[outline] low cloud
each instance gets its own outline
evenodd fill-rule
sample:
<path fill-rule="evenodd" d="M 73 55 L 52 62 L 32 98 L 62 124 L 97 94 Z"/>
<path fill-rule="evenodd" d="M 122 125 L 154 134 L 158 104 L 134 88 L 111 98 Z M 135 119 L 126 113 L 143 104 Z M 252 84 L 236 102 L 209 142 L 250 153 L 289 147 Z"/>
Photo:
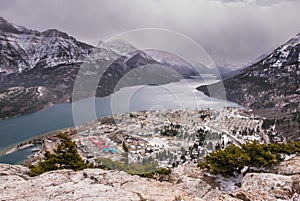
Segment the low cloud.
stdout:
<path fill-rule="evenodd" d="M 256 4 L 260 6 L 271 6 L 271 5 L 283 2 L 291 1 L 289 2 L 295 1 L 297 0 L 209 0 L 212 1 L 219 1 L 225 3 L 245 3 Z"/>
<path fill-rule="evenodd" d="M 29 0 L 25 1 L 21 0 L 0 1 L 0 11 L 1 15 L 10 21 L 40 31 L 51 28 L 56 28 L 66 32 L 83 41 L 96 45 L 100 40 L 104 40 L 122 32 L 134 29 L 151 27 L 168 29 L 179 32 L 188 36 L 200 44 L 212 57 L 218 63 L 242 64 L 249 62 L 261 54 L 281 44 L 297 34 L 300 30 L 300 1 L 266 0 L 199 0 L 195 1 L 189 0 L 131 0 L 130 2 L 121 0 L 91 0 L 87 1 L 79 0 L 53 0 L 49 1 Z"/>

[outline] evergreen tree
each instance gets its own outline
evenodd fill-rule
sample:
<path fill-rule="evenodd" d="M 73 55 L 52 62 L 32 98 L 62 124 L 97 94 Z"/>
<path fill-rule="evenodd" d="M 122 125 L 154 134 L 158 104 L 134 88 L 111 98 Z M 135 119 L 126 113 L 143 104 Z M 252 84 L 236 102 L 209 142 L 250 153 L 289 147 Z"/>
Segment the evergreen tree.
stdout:
<path fill-rule="evenodd" d="M 79 170 L 84 169 L 88 167 L 87 165 L 82 159 L 78 153 L 76 147 L 76 145 L 67 134 L 61 133 L 58 136 L 60 143 L 53 151 L 54 152 L 53 154 L 48 151 L 45 152 L 43 160 L 39 162 L 37 166 L 30 166 L 31 171 L 29 172 L 30 176 L 36 176 L 49 171 L 61 169 L 68 169 Z"/>
<path fill-rule="evenodd" d="M 197 165 L 202 169 L 206 168 L 215 174 L 232 175 L 236 172 L 240 173 L 245 166 L 252 167 L 260 168 L 269 167 L 283 160 L 282 155 L 285 154 L 289 155 L 294 154 L 300 154 L 300 141 L 291 142 L 284 144 L 285 143 L 271 144 L 260 144 L 256 141 L 243 144 L 239 147 L 235 145 L 228 146 L 223 150 L 217 150 L 204 157 L 204 160 Z"/>

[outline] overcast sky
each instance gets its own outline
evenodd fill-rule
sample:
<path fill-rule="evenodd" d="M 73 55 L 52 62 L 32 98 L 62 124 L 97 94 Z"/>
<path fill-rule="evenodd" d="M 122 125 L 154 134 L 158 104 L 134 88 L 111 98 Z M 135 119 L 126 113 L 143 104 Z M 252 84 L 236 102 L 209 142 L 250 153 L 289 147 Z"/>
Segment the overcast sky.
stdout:
<path fill-rule="evenodd" d="M 41 31 L 51 28 L 55 28 L 64 31 L 78 39 L 91 44 L 96 45 L 100 40 L 104 40 L 122 32 L 133 29 L 142 28 L 164 28 L 179 32 L 188 36 L 200 44 L 212 57 L 218 63 L 241 64 L 250 62 L 258 56 L 280 45 L 300 32 L 300 0 L 294 0 L 182 0 L 87 0 L 0 0 L 0 15 L 9 21 L 29 28 Z"/>

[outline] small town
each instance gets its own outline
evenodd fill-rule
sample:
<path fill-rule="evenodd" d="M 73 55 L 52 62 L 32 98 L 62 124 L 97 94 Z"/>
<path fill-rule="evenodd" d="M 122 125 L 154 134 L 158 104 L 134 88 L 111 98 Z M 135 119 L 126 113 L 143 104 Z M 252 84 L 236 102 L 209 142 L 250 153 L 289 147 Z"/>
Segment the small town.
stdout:
<path fill-rule="evenodd" d="M 261 117 L 255 115 L 249 110 L 238 108 L 222 108 L 218 109 L 184 110 L 148 111 L 133 112 L 106 117 L 97 120 L 75 128 L 65 130 L 66 133 L 70 133 L 77 146 L 79 153 L 83 159 L 90 163 L 95 163 L 97 158 L 108 158 L 112 160 L 123 160 L 126 153 L 124 146 L 128 147 L 128 163 L 140 163 L 144 164 L 153 160 L 158 162 L 159 166 L 171 168 L 183 163 L 188 160 L 193 160 L 196 162 L 215 149 L 222 149 L 231 144 L 239 145 L 249 141 L 256 140 L 261 143 L 269 143 L 272 135 L 275 131 L 266 130 L 262 128 L 263 120 Z M 43 150 L 52 150 L 58 143 L 56 138 L 50 135 L 43 140 Z"/>

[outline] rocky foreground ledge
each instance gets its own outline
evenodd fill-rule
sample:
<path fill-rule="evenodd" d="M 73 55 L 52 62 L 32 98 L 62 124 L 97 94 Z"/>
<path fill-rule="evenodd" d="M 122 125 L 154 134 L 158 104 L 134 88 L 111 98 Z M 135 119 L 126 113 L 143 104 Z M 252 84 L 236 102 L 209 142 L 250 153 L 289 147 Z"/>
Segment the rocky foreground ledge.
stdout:
<path fill-rule="evenodd" d="M 183 200 L 187 201 L 224 200 L 241 200 L 245 201 L 254 200 L 269 201 L 280 200 L 300 200 L 300 157 L 295 157 L 282 163 L 274 168 L 274 173 L 247 173 L 242 180 L 240 188 L 230 191 L 223 191 L 221 186 L 228 185 L 232 185 L 231 181 L 224 182 L 217 180 L 200 170 L 192 164 L 188 164 L 174 169 L 169 182 L 162 182 L 130 175 L 124 172 L 114 171 L 108 171 L 100 169 L 88 169 L 76 172 L 69 170 L 64 170 L 49 172 L 36 177 L 29 177 L 27 174 L 29 170 L 25 167 L 5 164 L 0 164 L 0 200 L 90 200 L 143 201 L 149 200 L 168 201 L 176 201 Z"/>

